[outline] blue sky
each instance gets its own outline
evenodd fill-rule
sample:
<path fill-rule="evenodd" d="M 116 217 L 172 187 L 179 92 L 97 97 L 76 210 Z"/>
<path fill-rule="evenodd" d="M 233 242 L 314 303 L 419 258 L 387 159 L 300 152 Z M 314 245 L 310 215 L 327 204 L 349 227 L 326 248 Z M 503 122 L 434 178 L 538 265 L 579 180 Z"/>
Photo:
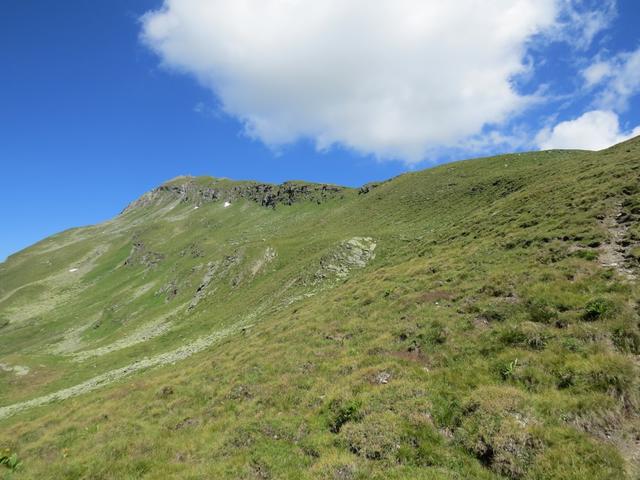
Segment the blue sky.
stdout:
<path fill-rule="evenodd" d="M 353 186 L 446 161 L 501 152 L 557 147 L 600 148 L 640 132 L 640 38 L 637 28 L 640 4 L 631 0 L 604 2 L 557 0 L 523 0 L 519 3 L 491 0 L 473 14 L 474 0 L 462 0 L 449 7 L 421 0 L 381 1 L 375 9 L 366 2 L 254 0 L 152 0 L 93 2 L 85 0 L 45 1 L 5 0 L 0 8 L 0 201 L 3 206 L 0 233 L 0 259 L 66 227 L 97 223 L 111 217 L 144 192 L 179 174 L 208 175 L 279 182 L 295 178 Z"/>

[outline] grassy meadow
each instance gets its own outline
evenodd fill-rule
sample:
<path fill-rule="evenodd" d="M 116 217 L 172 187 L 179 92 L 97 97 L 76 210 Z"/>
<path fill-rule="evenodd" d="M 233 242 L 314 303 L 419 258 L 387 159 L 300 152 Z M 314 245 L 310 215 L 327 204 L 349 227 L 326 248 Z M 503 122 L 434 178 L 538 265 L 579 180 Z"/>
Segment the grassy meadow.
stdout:
<path fill-rule="evenodd" d="M 264 204 L 253 183 L 204 178 L 177 178 L 107 223 L 64 231 L 14 255 L 0 265 L 0 373 L 0 478 L 23 479 L 245 478 L 250 479 L 636 479 L 640 473 L 640 293 L 636 281 L 640 251 L 640 139 L 635 139 L 600 152 L 546 151 L 463 161 L 406 174 L 368 188 L 326 190 L 300 182 L 286 192 L 290 201 Z M 58 393 L 86 383 L 94 386 L 63 396 Z M 46 396 L 38 405 L 11 408 Z"/>

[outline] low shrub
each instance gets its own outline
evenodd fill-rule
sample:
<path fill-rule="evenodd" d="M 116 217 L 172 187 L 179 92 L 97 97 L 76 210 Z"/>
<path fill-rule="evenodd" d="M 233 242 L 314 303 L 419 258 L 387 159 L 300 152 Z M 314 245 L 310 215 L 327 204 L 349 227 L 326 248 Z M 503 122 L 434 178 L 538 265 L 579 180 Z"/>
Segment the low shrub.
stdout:
<path fill-rule="evenodd" d="M 424 337 L 425 341 L 430 344 L 441 344 L 445 343 L 448 336 L 448 330 L 441 321 L 434 321 L 428 329 Z"/>
<path fill-rule="evenodd" d="M 534 322 L 549 324 L 558 318 L 558 312 L 544 301 L 537 299 L 527 301 L 525 306 L 530 320 Z"/>
<path fill-rule="evenodd" d="M 505 320 L 505 313 L 493 307 L 489 307 L 481 312 L 480 317 L 489 322 L 501 322 Z"/>
<path fill-rule="evenodd" d="M 392 412 L 385 412 L 383 413 L 374 413 L 365 417 L 361 422 L 354 423 L 350 423 L 344 426 L 340 434 L 343 440 L 351 451 L 355 454 L 371 460 L 390 460 L 395 458 L 401 446 L 400 418 Z"/>
<path fill-rule="evenodd" d="M 539 454 L 527 473 L 527 478 L 536 479 L 553 479 L 560 478 L 568 480 L 582 480 L 586 479 L 613 480 L 628 478 L 625 472 L 625 463 L 614 446 L 607 442 L 595 440 L 588 435 L 571 428 L 546 430 L 546 448 Z"/>
<path fill-rule="evenodd" d="M 342 427 L 348 422 L 356 421 L 361 419 L 363 415 L 361 411 L 361 402 L 354 400 L 343 400 L 335 399 L 329 405 L 329 427 L 332 433 L 339 433 Z"/>
<path fill-rule="evenodd" d="M 603 353 L 591 356 L 588 362 L 578 359 L 565 366 L 575 372 L 573 377 L 574 387 L 579 390 L 604 393 L 626 408 L 637 408 L 639 404 L 639 390 L 637 369 L 631 359 L 624 355 L 617 353 Z"/>
<path fill-rule="evenodd" d="M 540 350 L 544 349 L 550 336 L 545 330 L 538 325 L 532 323 L 524 322 L 517 325 L 511 325 L 503 329 L 499 334 L 499 340 L 503 345 L 510 346 L 516 346 L 528 348 L 535 350 Z"/>
<path fill-rule="evenodd" d="M 533 433 L 532 428 L 536 423 L 527 410 L 525 398 L 519 390 L 509 387 L 484 387 L 476 390 L 466 403 L 461 424 L 453 436 L 459 444 L 477 458 L 486 466 L 498 474 L 517 479 L 525 475 L 538 450 L 543 446 Z"/>
<path fill-rule="evenodd" d="M 594 250 L 581 249 L 574 252 L 573 255 L 580 258 L 590 261 L 595 261 L 598 257 L 598 251 Z"/>
<path fill-rule="evenodd" d="M 627 353 L 631 353 L 636 355 L 640 354 L 640 330 L 637 325 L 632 321 L 626 320 L 615 325 L 612 330 L 612 339 L 616 347 L 621 351 Z"/>
<path fill-rule="evenodd" d="M 0 455 L 0 466 L 3 466 L 11 471 L 15 471 L 19 469 L 21 465 L 21 462 L 18 457 L 17 453 L 13 452 L 8 449 L 4 449 Z"/>
<path fill-rule="evenodd" d="M 585 306 L 582 318 L 587 321 L 594 321 L 603 318 L 609 314 L 613 312 L 613 303 L 605 299 L 598 298 L 589 301 Z"/>

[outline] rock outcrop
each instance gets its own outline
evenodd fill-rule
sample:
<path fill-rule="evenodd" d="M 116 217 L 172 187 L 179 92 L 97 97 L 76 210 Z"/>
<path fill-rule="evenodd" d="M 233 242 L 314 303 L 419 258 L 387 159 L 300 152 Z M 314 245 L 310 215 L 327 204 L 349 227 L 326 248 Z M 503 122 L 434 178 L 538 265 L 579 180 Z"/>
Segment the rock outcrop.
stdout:
<path fill-rule="evenodd" d="M 138 208 L 154 205 L 167 200 L 171 200 L 192 203 L 197 206 L 208 203 L 221 201 L 230 202 L 240 199 L 252 201 L 264 207 L 275 208 L 279 205 L 290 205 L 300 202 L 311 202 L 319 204 L 333 198 L 338 198 L 351 189 L 334 185 L 289 181 L 279 185 L 249 181 L 245 182 L 234 182 L 226 180 L 189 177 L 179 177 L 160 186 L 144 195 L 129 205 L 122 213 L 126 213 Z"/>
<path fill-rule="evenodd" d="M 316 280 L 323 280 L 329 277 L 334 276 L 340 279 L 346 278 L 352 269 L 365 267 L 369 262 L 375 258 L 376 241 L 369 237 L 354 237 L 339 244 L 331 253 L 324 256 L 320 262 L 320 269 L 315 273 Z"/>
<path fill-rule="evenodd" d="M 142 265 L 148 268 L 155 268 L 164 258 L 164 254 L 159 253 L 148 250 L 145 244 L 136 238 L 134 238 L 133 245 L 130 254 L 123 264 L 126 266 Z"/>

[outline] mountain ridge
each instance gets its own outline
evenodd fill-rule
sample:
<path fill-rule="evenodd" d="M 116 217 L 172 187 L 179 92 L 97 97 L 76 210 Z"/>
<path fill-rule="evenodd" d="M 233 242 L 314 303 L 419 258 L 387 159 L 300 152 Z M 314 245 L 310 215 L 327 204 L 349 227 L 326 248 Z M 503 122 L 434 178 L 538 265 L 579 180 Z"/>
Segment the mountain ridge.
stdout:
<path fill-rule="evenodd" d="M 274 208 L 278 205 L 290 205 L 299 201 L 309 201 L 320 203 L 352 190 L 348 187 L 299 181 L 287 181 L 280 184 L 274 184 L 255 181 L 236 181 L 203 176 L 199 177 L 191 177 L 181 176 L 166 182 L 144 194 L 124 209 L 123 214 L 133 209 L 146 206 L 165 196 L 182 201 L 194 203 L 198 206 L 203 203 L 219 201 L 234 201 L 240 199 L 247 199 L 258 203 L 262 206 Z"/>
<path fill-rule="evenodd" d="M 527 152 L 458 162 L 402 175 L 370 187 L 329 189 L 304 182 L 269 184 L 187 176 L 166 182 L 105 223 L 61 232 L 10 257 L 0 269 L 0 445 L 21 458 L 24 478 L 514 478 L 634 478 L 638 471 L 640 325 L 636 277 L 640 264 L 640 138 L 600 152 L 566 151 Z"/>

